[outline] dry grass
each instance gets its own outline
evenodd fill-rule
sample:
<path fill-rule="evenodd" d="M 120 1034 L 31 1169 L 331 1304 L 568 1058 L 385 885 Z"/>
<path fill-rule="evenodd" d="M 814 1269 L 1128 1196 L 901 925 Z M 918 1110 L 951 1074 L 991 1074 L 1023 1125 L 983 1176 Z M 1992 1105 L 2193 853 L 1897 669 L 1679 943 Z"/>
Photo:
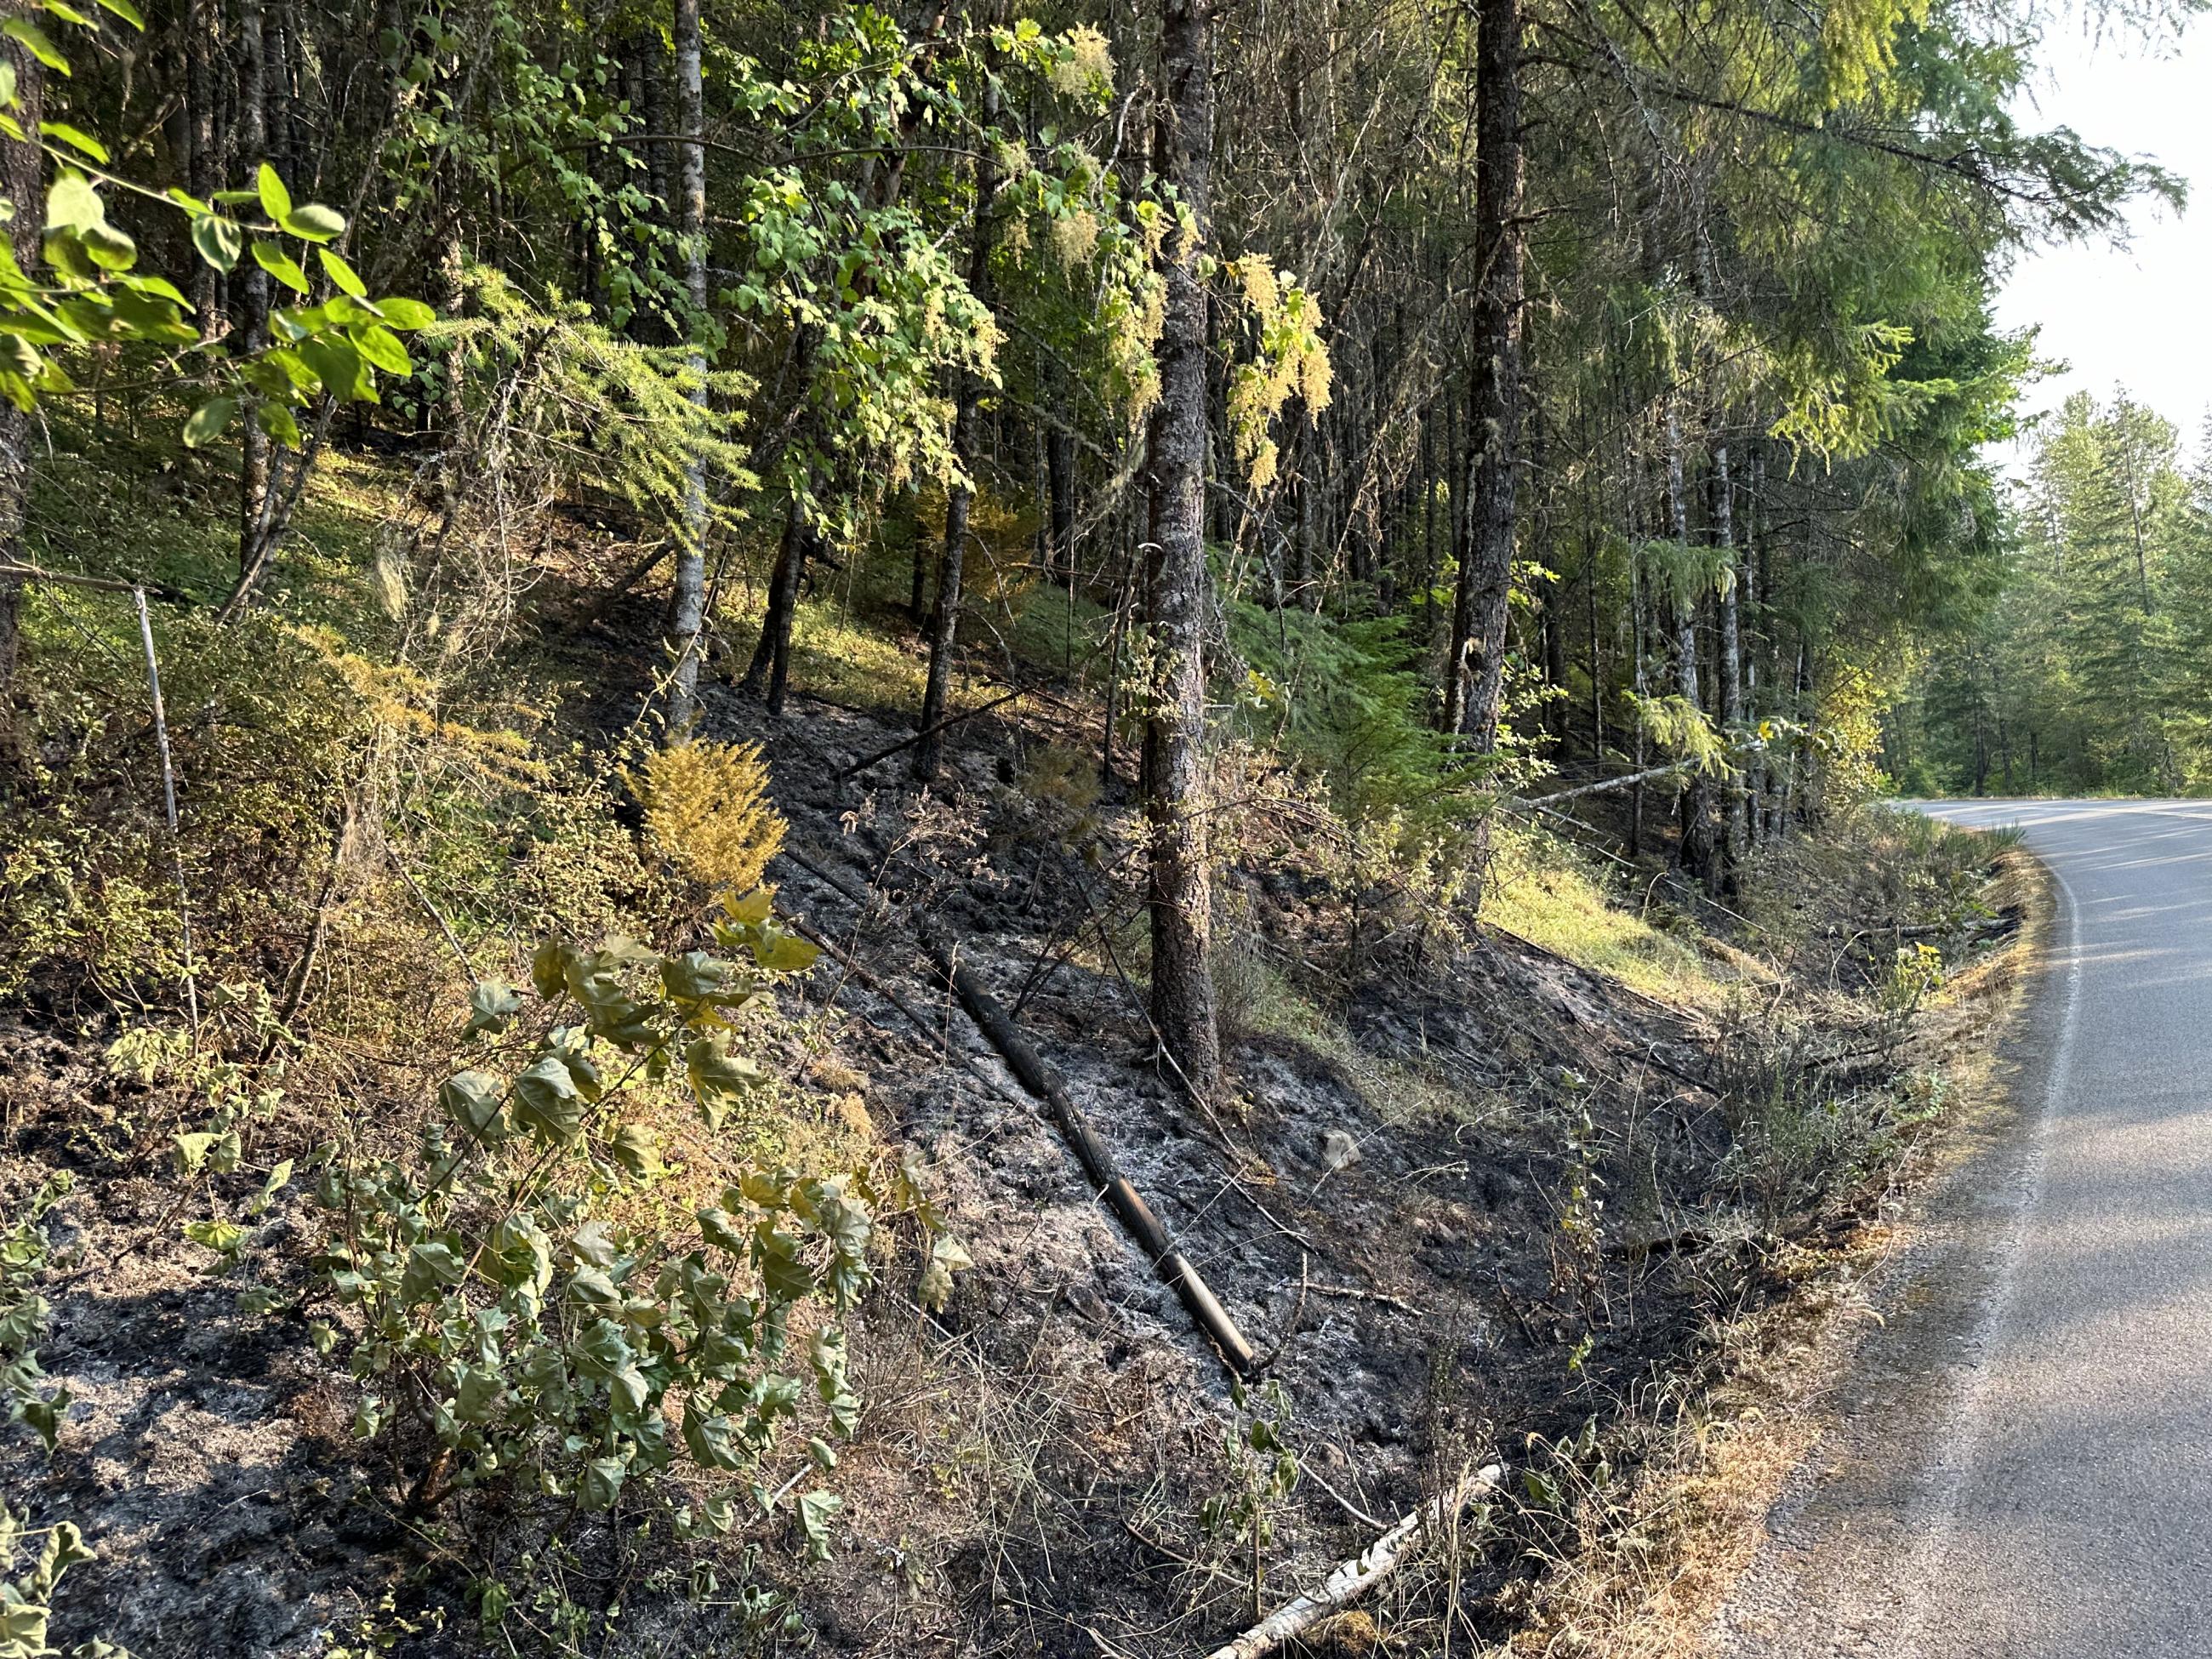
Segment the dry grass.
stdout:
<path fill-rule="evenodd" d="M 1860 1285 L 1911 1243 L 1911 1219 L 1883 1203 L 1872 1218 L 1814 1248 L 1791 1248 L 1776 1266 L 1795 1288 L 1773 1305 L 1716 1325 L 1705 1366 L 1631 1407 L 1602 1437 L 1605 1462 L 1636 1472 L 1603 1483 L 1586 1474 L 1589 1459 L 1569 1460 L 1555 1473 L 1568 1498 L 1565 1542 L 1531 1597 L 1527 1626 L 1506 1650 L 1516 1654 L 1606 1656 L 1606 1659 L 1688 1659 L 1709 1652 L 1710 1632 L 1732 1588 L 1766 1540 L 1765 1520 L 1793 1471 L 1817 1448 L 1826 1431 L 1824 1390 L 1846 1367 L 1856 1339 L 1873 1316 Z M 1945 1073 L 1953 1100 L 1937 1132 L 1911 1142 L 1890 1191 L 1955 1170 L 2006 1126 L 2008 1102 L 1996 1058 L 2003 1030 L 2019 1017 L 2051 928 L 2047 875 L 2029 856 L 2010 850 L 2001 856 L 1988 896 L 1993 908 L 2021 907 L 2027 918 L 2021 937 L 1957 973 L 1919 1018 L 1905 1058 L 1908 1066 Z"/>
<path fill-rule="evenodd" d="M 1606 975 L 1649 996 L 1702 1010 L 1717 1008 L 1742 966 L 1702 951 L 1695 933 L 1657 924 L 1673 915 L 1565 844 L 1547 836 L 1499 827 L 1482 914 L 1484 921 L 1543 947 L 1590 971 Z"/>

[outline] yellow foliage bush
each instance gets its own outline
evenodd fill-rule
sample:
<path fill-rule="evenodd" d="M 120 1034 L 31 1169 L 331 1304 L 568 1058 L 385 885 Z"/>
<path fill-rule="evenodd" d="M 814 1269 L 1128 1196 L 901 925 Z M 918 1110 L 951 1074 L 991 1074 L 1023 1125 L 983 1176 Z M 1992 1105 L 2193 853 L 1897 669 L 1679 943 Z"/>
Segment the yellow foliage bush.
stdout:
<path fill-rule="evenodd" d="M 654 752 L 631 781 L 645 809 L 645 826 L 656 848 L 684 873 L 718 890 L 745 894 L 760 886 L 767 866 L 783 845 L 788 825 L 768 796 L 769 775 L 757 744 L 691 742 Z"/>

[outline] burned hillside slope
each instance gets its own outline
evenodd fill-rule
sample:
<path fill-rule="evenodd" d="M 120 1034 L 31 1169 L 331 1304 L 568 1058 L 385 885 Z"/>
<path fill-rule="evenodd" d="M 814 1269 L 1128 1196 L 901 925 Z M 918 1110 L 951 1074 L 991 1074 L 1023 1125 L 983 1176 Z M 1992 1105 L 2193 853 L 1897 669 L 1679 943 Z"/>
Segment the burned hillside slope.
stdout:
<path fill-rule="evenodd" d="M 1018 1018 L 1291 1404 L 1295 1453 L 1310 1474 L 1272 1525 L 1270 1578 L 1300 1583 L 1436 1490 L 1460 1464 L 1567 1437 L 1697 1352 L 1717 1304 L 1779 1291 L 1754 1238 L 1808 1222 L 1808 1194 L 1775 1193 L 1753 1167 L 1760 1105 L 1729 1093 L 1750 1081 L 1730 1014 L 1675 1007 L 1508 935 L 1447 945 L 1376 889 L 1348 888 L 1297 848 L 1296 799 L 1278 804 L 1290 830 L 1226 881 L 1235 950 L 1259 961 L 1231 1014 L 1234 1103 L 1204 1111 L 1159 1076 L 1133 949 L 1126 820 L 1108 800 L 1056 806 L 1035 780 L 1066 777 L 1065 733 L 1048 715 L 975 724 L 947 781 L 919 796 L 848 771 L 899 737 L 863 714 L 826 708 L 789 726 L 759 722 L 735 700 L 713 709 L 718 736 L 767 737 L 794 838 L 781 896 L 865 975 L 824 965 L 811 987 L 883 1133 L 915 1147 L 941 1176 L 953 1224 L 976 1263 L 942 1317 L 914 1324 L 909 1360 L 1018 1400 L 1036 1439 L 1020 1491 L 973 1494 L 972 1550 L 945 1553 L 939 1588 L 998 1642 L 1102 1654 L 1171 1618 L 1177 1642 L 1218 1633 L 1249 1588 L 1197 1518 L 1234 1473 L 1219 1445 L 1232 1373 L 1089 1182 L 1066 1140 L 933 972 L 924 941 L 951 950 Z M 1828 995 L 1724 951 L 1746 1008 Z M 1526 1568 L 1506 1553 L 1452 1591 L 1470 1607 Z M 1809 1035 L 1800 1070 L 1864 1043 L 1856 1029 Z M 941 1494 L 926 1462 L 905 1472 L 917 1517 Z M 1826 1014 L 1855 1022 L 1837 994 Z"/>
<path fill-rule="evenodd" d="M 1036 695 L 969 720 L 932 787 L 903 777 L 900 726 L 824 702 L 781 720 L 714 687 L 702 736 L 764 744 L 790 851 L 774 867 L 779 908 L 830 948 L 811 971 L 785 982 L 762 1061 L 801 1149 L 833 1135 L 908 1158 L 967 1262 L 935 1310 L 902 1223 L 848 1331 L 859 1425 L 828 1476 L 842 1502 L 810 1564 L 787 1504 L 704 1543 L 528 1494 L 426 1504 L 416 1468 L 356 1437 L 365 1388 L 307 1339 L 333 1311 L 312 1285 L 332 1223 L 293 1182 L 254 1208 L 263 1178 L 326 1136 L 333 1100 L 396 1141 L 421 1133 L 446 1055 L 329 1034 L 287 1080 L 292 1097 L 250 1124 L 242 1165 L 179 1177 L 174 1164 L 205 1108 L 103 1054 L 131 1023 L 60 1006 L 26 1015 L 8 1036 L 1 1181 L 18 1217 L 63 1172 L 13 1279 L 50 1306 L 39 1387 L 69 1390 L 51 1460 L 24 1428 L 4 1448 L 9 1491 L 39 1495 L 27 1520 L 79 1525 L 98 1559 L 75 1567 L 53 1617 L 57 1639 L 286 1656 L 343 1650 L 462 1656 L 509 1639 L 549 1651 L 732 1650 L 1101 1656 L 1201 1649 L 1297 1594 L 1474 1466 L 1502 1462 L 1510 1479 L 1316 1644 L 1510 1638 L 1558 1531 L 1558 1449 L 1598 1460 L 1604 1426 L 1707 1362 L 1717 1319 L 1791 1294 L 1790 1242 L 1863 1215 L 1930 1107 L 1904 1045 L 1942 962 L 1987 949 L 2011 924 L 1982 902 L 1987 855 L 1775 853 L 1776 883 L 1736 916 L 1656 908 L 1636 920 L 1680 972 L 1684 1000 L 1629 985 L 1497 927 L 1469 930 L 1346 847 L 1342 829 L 1286 775 L 1255 778 L 1224 838 L 1218 966 L 1233 1091 L 1202 1108 L 1162 1076 L 1146 1010 L 1138 825 L 1122 787 L 1098 784 L 1089 714 Z M 1252 1354 L 1239 1378 L 1091 1177 L 1066 1129 L 945 981 L 949 959 L 1016 1025 Z M 366 937 L 410 929 L 426 1030 L 458 1029 L 434 931 L 404 889 Z M 487 1564 L 559 1592 L 483 1632 Z M 201 1047 L 251 1080 L 258 1065 L 234 1007 Z M 247 1217 L 233 1256 L 199 1217 Z"/>

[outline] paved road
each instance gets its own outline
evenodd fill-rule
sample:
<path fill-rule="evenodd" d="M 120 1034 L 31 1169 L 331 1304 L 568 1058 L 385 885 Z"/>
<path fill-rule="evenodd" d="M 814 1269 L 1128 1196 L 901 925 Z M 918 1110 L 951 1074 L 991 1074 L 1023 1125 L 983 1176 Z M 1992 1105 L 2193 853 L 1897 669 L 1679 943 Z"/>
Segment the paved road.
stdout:
<path fill-rule="evenodd" d="M 1866 1341 L 1843 1392 L 1838 1431 L 1800 1474 L 1770 1522 L 1771 1538 L 1714 1632 L 1721 1653 L 1766 1659 L 1874 1656 L 1889 1659 L 2185 1659 L 2212 1656 L 2212 802 L 1958 802 L 1929 809 L 1962 824 L 2020 824 L 2060 890 L 2051 957 L 2020 1060 L 2021 1126 L 1937 1203 L 1929 1241 L 1905 1267 L 1887 1325 Z"/>

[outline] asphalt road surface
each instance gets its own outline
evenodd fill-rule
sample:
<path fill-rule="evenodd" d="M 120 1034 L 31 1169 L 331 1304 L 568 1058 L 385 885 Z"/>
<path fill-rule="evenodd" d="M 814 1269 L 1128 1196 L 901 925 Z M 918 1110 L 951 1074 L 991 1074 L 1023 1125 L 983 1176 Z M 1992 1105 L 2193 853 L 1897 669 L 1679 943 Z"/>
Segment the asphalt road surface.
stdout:
<path fill-rule="evenodd" d="M 1924 1241 L 1896 1272 L 1883 1326 L 1869 1334 L 1838 1394 L 1839 1424 L 1770 1516 L 1770 1537 L 1712 1633 L 1719 1653 L 1768 1659 L 1870 1656 L 1892 1659 L 2212 1659 L 2212 802 L 1980 802 L 1936 803 L 1927 809 L 1960 824 L 2018 825 L 2056 878 L 2058 914 L 2016 1064 L 2017 1121 L 1941 1196 Z"/>

